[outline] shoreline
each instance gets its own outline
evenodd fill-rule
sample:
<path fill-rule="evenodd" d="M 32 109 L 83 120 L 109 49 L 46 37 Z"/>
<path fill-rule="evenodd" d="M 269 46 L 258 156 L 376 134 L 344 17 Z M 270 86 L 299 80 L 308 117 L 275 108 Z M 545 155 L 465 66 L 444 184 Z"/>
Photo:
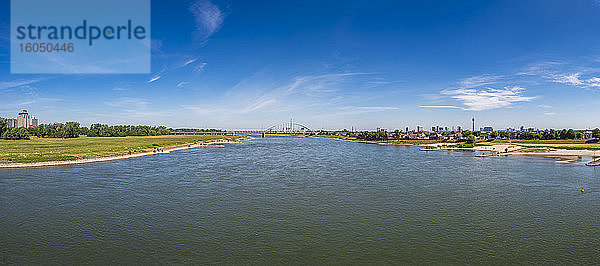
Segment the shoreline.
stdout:
<path fill-rule="evenodd" d="M 373 141 L 357 140 L 330 137 L 310 136 L 308 137 L 316 138 L 338 140 L 368 144 L 404 146 L 435 147 L 432 149 L 420 149 L 426 151 L 446 150 L 450 151 L 477 152 L 489 152 L 486 154 L 474 155 L 478 157 L 505 156 L 513 155 L 542 157 L 544 158 L 553 159 L 558 163 L 572 163 L 581 161 L 583 157 L 592 157 L 591 161 L 587 162 L 582 162 L 587 166 L 600 166 L 600 151 L 596 150 L 574 150 L 560 149 L 560 147 L 547 148 L 547 152 L 524 152 L 519 150 L 530 148 L 526 145 L 506 144 L 496 144 L 488 146 L 476 146 L 472 148 L 459 148 L 443 147 L 448 143 L 432 143 L 428 144 L 404 143 L 389 143 Z"/>
<path fill-rule="evenodd" d="M 487 154 L 474 155 L 478 157 L 511 156 L 511 155 L 541 157 L 550 159 L 554 159 L 556 163 L 572 163 L 582 161 L 582 157 L 592 157 L 591 161 L 587 162 L 582 162 L 587 166 L 600 166 L 600 151 L 592 150 L 573 150 L 561 149 L 558 147 L 552 149 L 548 148 L 545 152 L 526 152 L 521 150 L 529 148 L 525 145 L 503 144 L 499 144 L 488 146 L 476 146 L 472 148 L 451 148 L 437 147 L 444 144 L 439 144 L 435 145 L 428 145 L 436 147 L 435 149 L 427 149 L 432 151 L 437 150 L 463 151 L 480 152 L 487 152 Z"/>
<path fill-rule="evenodd" d="M 0 169 L 36 168 L 74 165 L 119 160 L 135 158 L 158 154 L 167 154 L 174 151 L 183 150 L 201 147 L 224 147 L 219 144 L 228 143 L 239 143 L 243 140 L 252 139 L 250 138 L 245 138 L 234 141 L 224 140 L 210 141 L 212 142 L 191 143 L 171 146 L 160 148 L 129 154 L 118 154 L 98 157 L 82 158 L 74 160 L 60 161 L 50 161 L 30 163 L 0 163 Z"/>
<path fill-rule="evenodd" d="M 480 157 L 505 156 L 513 155 L 542 157 L 546 158 L 553 159 L 558 163 L 572 163 L 581 161 L 583 157 L 592 157 L 591 161 L 582 163 L 588 166 L 600 166 L 600 151 L 590 150 L 572 150 L 560 149 L 559 147 L 549 148 L 544 152 L 525 152 L 520 150 L 529 148 L 525 145 L 505 144 L 498 144 L 486 146 L 476 146 L 472 148 L 467 148 L 445 147 L 446 143 L 391 143 L 330 137 L 298 135 L 297 137 L 305 137 L 343 141 L 367 144 L 373 144 L 385 146 L 389 145 L 394 146 L 411 146 L 426 147 L 422 151 L 433 151 L 440 150 L 470 152 L 484 152 L 486 153 L 473 156 Z M 119 154 L 96 157 L 80 158 L 75 160 L 57 161 L 50 161 L 30 163 L 0 163 L 0 169 L 35 168 L 49 167 L 93 163 L 135 158 L 158 154 L 167 154 L 174 151 L 203 147 L 222 147 L 221 143 L 239 143 L 244 140 L 254 139 L 250 136 L 244 136 L 244 137 L 234 141 L 220 139 L 215 141 L 183 144 L 161 148 L 149 149 L 139 152 L 128 154 Z"/>

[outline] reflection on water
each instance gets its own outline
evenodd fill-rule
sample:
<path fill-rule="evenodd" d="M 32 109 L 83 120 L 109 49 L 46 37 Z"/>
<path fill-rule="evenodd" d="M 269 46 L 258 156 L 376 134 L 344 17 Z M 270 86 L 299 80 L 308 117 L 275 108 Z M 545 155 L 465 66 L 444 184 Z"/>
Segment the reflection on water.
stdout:
<path fill-rule="evenodd" d="M 415 147 L 373 145 L 321 139 L 281 137 L 252 140 L 241 144 L 227 144 L 222 148 L 200 148 L 127 160 L 43 169 L 0 170 L 0 263 L 282 263 L 430 263 L 441 264 L 464 263 L 480 264 L 497 263 L 597 263 L 600 252 L 600 185 L 598 168 L 569 164 L 558 164 L 543 158 L 491 157 L 478 159 L 469 153 L 436 151 L 424 152 Z M 586 193 L 578 192 L 584 186 Z"/>

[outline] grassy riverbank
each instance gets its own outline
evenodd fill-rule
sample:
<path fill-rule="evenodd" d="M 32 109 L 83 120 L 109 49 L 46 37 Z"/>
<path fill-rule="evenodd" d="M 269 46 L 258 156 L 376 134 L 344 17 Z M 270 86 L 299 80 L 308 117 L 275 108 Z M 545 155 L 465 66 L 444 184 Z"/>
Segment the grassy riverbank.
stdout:
<path fill-rule="evenodd" d="M 310 137 L 338 139 L 352 141 L 397 145 L 420 145 L 424 146 L 435 145 L 436 147 L 457 148 L 470 148 L 486 146 L 509 145 L 520 146 L 524 148 L 539 149 L 543 148 L 569 150 L 588 150 L 593 151 L 600 150 L 600 143 L 588 143 L 584 140 L 512 140 L 478 141 L 474 144 L 470 144 L 449 142 L 441 142 L 438 140 L 386 140 L 370 141 L 360 140 L 353 137 L 329 135 L 314 135 Z"/>
<path fill-rule="evenodd" d="M 101 157 L 136 153 L 180 145 L 199 143 L 207 143 L 215 141 L 234 141 L 239 139 L 239 136 L 220 136 L 198 135 L 168 135 L 164 136 L 122 137 L 82 137 L 70 139 L 38 138 L 33 138 L 30 140 L 0 140 L 0 163 L 31 163 L 53 161 L 67 161 L 93 157 Z"/>

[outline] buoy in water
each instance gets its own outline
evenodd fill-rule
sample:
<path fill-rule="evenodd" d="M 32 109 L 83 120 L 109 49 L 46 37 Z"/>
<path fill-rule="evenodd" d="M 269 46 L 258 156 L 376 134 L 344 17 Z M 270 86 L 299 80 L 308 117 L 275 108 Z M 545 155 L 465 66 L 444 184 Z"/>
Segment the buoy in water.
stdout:
<path fill-rule="evenodd" d="M 583 193 L 584 192 L 584 188 L 581 188 L 581 192 Z"/>

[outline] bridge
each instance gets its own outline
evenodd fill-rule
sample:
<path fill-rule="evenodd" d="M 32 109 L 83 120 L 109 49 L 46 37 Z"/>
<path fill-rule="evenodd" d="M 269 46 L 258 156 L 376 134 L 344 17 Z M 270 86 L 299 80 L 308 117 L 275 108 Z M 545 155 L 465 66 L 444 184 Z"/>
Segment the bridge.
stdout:
<path fill-rule="evenodd" d="M 259 134 L 263 135 L 270 134 L 297 135 L 301 134 L 306 135 L 315 134 L 316 132 L 307 126 L 303 124 L 297 123 L 291 119 L 289 122 L 273 125 L 265 129 L 261 130 L 248 130 L 236 131 L 236 133 L 253 134 Z"/>
<path fill-rule="evenodd" d="M 260 134 L 264 136 L 268 134 L 298 135 L 300 134 L 307 135 L 315 134 L 317 132 L 302 124 L 293 122 L 292 118 L 289 122 L 274 125 L 267 128 L 263 130 L 247 130 L 225 131 L 208 132 L 206 131 L 191 131 L 187 132 L 177 131 L 171 132 L 172 135 L 225 135 L 248 134 Z"/>

